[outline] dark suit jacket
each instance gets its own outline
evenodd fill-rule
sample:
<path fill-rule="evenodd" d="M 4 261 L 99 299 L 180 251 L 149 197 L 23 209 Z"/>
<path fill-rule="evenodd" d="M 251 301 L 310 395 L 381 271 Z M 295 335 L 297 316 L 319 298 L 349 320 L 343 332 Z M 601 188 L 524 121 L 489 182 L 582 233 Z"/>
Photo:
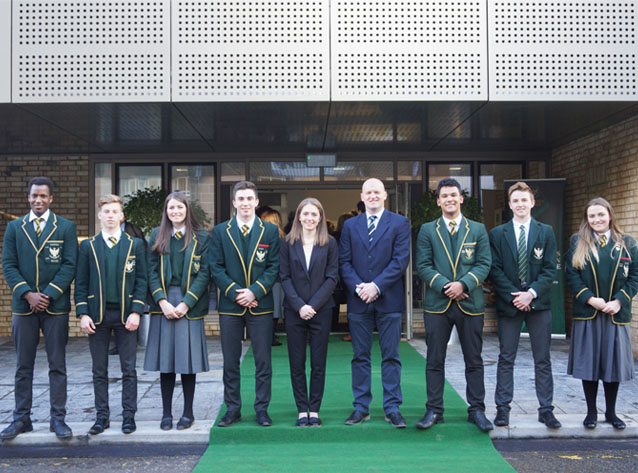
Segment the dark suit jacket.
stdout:
<path fill-rule="evenodd" d="M 366 212 L 346 221 L 340 238 L 339 251 L 339 262 L 342 281 L 346 289 L 349 312 L 363 313 L 368 305 L 360 299 L 355 290 L 358 283 L 374 282 L 380 290 L 380 297 L 372 303 L 377 311 L 381 313 L 402 312 L 405 308 L 405 295 L 403 279 L 410 257 L 410 231 L 408 219 L 385 209 L 375 229 L 373 241 L 369 243 Z"/>
<path fill-rule="evenodd" d="M 312 251 L 309 270 L 306 266 L 305 255 L 301 239 L 297 240 L 292 246 L 283 239 L 280 249 L 280 277 L 285 297 L 284 306 L 296 312 L 304 305 L 309 305 L 317 311 L 332 308 L 335 304 L 332 295 L 338 280 L 338 247 L 335 239 L 330 236 L 328 244 L 323 246 L 315 245 Z"/>
<path fill-rule="evenodd" d="M 518 276 L 518 245 L 512 220 L 491 230 L 489 235 L 492 254 L 492 264 L 489 277 L 493 284 L 496 294 L 496 304 L 499 315 L 514 316 L 519 312 L 512 304 L 514 297 L 510 293 L 522 290 Z M 556 275 L 557 265 L 556 242 L 553 230 L 550 226 L 531 219 L 527 247 L 528 273 L 527 287 L 533 289 L 539 296 L 533 300 L 531 306 L 533 310 L 545 310 L 551 308 L 551 288 Z"/>
<path fill-rule="evenodd" d="M 33 222 L 29 222 L 29 214 L 8 223 L 5 233 L 2 251 L 2 260 L 3 274 L 13 294 L 11 311 L 13 315 L 28 315 L 33 313 L 24 296 L 27 292 L 40 292 L 48 295 L 52 299 L 46 312 L 53 315 L 68 314 L 70 310 L 70 286 L 75 276 L 78 248 L 76 228 L 74 223 L 51 212 L 38 242 Z"/>
<path fill-rule="evenodd" d="M 277 226 L 256 217 L 250 234 L 249 249 L 247 257 L 243 256 L 240 231 L 237 225 L 236 217 L 214 227 L 209 246 L 209 257 L 211 276 L 220 290 L 220 298 L 218 309 L 219 314 L 243 316 L 247 313 L 254 315 L 271 314 L 274 310 L 273 299 L 271 289 L 279 274 L 279 231 Z M 235 302 L 236 293 L 235 289 L 248 288 L 254 293 L 258 301 L 258 307 L 249 309 L 240 305 Z"/>
<path fill-rule="evenodd" d="M 83 315 L 89 315 L 96 325 L 102 324 L 106 303 L 106 290 L 104 252 L 104 246 L 101 233 L 81 242 L 78 260 L 75 289 L 76 314 L 79 319 Z M 117 293 L 121 295 L 120 305 L 122 323 L 125 324 L 128 316 L 132 311 L 143 315 L 145 303 L 144 299 L 147 293 L 147 279 L 146 256 L 142 240 L 130 236 L 122 231 L 118 247 L 117 264 L 117 274 L 122 276 L 117 278 Z"/>

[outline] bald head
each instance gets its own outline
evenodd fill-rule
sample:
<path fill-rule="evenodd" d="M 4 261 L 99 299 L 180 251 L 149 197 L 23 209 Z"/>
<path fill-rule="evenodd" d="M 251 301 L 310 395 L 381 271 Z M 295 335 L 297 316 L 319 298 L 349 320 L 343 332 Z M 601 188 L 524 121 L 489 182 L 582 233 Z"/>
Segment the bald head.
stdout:
<path fill-rule="evenodd" d="M 372 178 L 365 181 L 362 187 L 361 198 L 369 215 L 377 215 L 384 207 L 384 203 L 387 198 L 387 194 L 383 182 L 376 178 Z"/>

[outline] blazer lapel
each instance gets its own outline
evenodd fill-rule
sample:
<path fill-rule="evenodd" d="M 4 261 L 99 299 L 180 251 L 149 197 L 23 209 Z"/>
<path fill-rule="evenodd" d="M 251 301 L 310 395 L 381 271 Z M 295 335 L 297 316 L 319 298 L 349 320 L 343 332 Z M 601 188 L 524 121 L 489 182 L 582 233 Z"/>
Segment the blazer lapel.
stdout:
<path fill-rule="evenodd" d="M 517 266 L 518 264 L 518 254 L 516 238 L 516 234 L 514 228 L 514 223 L 512 219 L 509 224 L 504 226 L 504 236 L 510 248 L 512 253 L 512 257 Z"/>
<path fill-rule="evenodd" d="M 442 245 L 452 269 L 455 271 L 455 265 L 452 259 L 451 250 L 451 242 L 449 232 L 442 217 L 437 220 L 436 227 L 436 232 L 442 244 Z"/>
<path fill-rule="evenodd" d="M 120 296 L 125 286 L 126 267 L 133 243 L 132 238 L 126 233 L 122 232 L 119 243 L 117 266 L 118 296 Z M 126 300 L 122 300 L 121 303 L 125 305 Z"/>
<path fill-rule="evenodd" d="M 103 248 L 105 244 L 102 238 L 101 232 L 92 237 L 90 244 L 94 255 L 96 266 L 98 272 L 100 277 L 102 294 L 100 295 L 101 299 L 106 297 L 105 292 L 105 273 L 99 268 L 105 268 L 104 263 L 104 253 Z"/>
<path fill-rule="evenodd" d="M 384 233 L 388 230 L 389 226 L 390 215 L 386 209 L 377 223 L 377 226 L 372 234 L 373 238 L 371 243 L 370 241 L 370 248 L 374 247 L 378 241 L 380 241 Z M 367 226 L 366 228 L 366 235 L 367 233 Z"/>
<path fill-rule="evenodd" d="M 316 243 L 313 247 L 308 270 L 308 273 L 310 273 L 318 259 L 322 256 L 325 251 L 327 251 L 328 245 L 320 246 Z"/>
<path fill-rule="evenodd" d="M 249 285 L 252 281 L 251 276 L 251 271 L 255 256 L 256 253 L 264 232 L 265 228 L 262 221 L 256 216 L 250 234 L 250 239 L 248 249 L 249 254 L 247 256 L 249 262 L 248 265 L 248 279 Z M 271 248 L 268 248 L 268 252 L 272 250 Z"/>
<path fill-rule="evenodd" d="M 293 251 L 295 251 L 296 256 L 300 262 L 306 276 L 309 274 L 309 269 L 306 265 L 305 260 L 305 254 L 303 248 L 303 244 L 301 238 L 294 243 L 293 247 Z M 313 247 L 313 253 L 311 259 L 312 264 L 312 258 L 315 252 Z M 288 244 L 284 242 L 283 244 Z"/>
<path fill-rule="evenodd" d="M 534 255 L 532 255 L 533 249 L 536 241 L 538 237 L 540 231 L 539 227 L 538 222 L 532 219 L 530 223 L 530 227 L 529 234 L 527 242 L 527 257 L 528 263 Z"/>
<path fill-rule="evenodd" d="M 23 219 L 22 229 L 25 234 L 32 245 L 37 254 L 38 248 L 36 244 L 37 240 L 34 227 L 35 224 L 33 222 L 29 222 L 29 214 L 27 214 Z"/>
<path fill-rule="evenodd" d="M 245 275 L 247 275 L 247 268 L 240 248 L 241 244 L 241 237 L 238 224 L 237 218 L 236 216 L 229 221 L 226 231 L 229 238 L 235 249 L 237 253 Z"/>
<path fill-rule="evenodd" d="M 191 289 L 190 288 L 190 280 L 191 268 L 193 263 L 193 259 L 196 249 L 197 245 L 199 244 L 196 233 L 192 231 L 192 240 L 185 252 L 185 256 L 183 264 L 182 277 L 182 283 L 187 290 Z"/>
<path fill-rule="evenodd" d="M 354 218 L 358 219 L 360 220 L 355 222 L 355 226 L 361 240 L 368 249 L 370 245 L 367 228 L 367 221 L 366 214 L 364 213 Z"/>
<path fill-rule="evenodd" d="M 458 245 L 456 257 L 454 261 L 454 270 L 456 271 L 462 250 L 465 242 L 470 231 L 470 227 L 467 218 L 463 217 L 461 226 L 463 227 L 464 222 L 465 232 L 463 235 L 463 238 L 459 240 L 459 245 Z M 461 238 L 460 234 L 457 238 Z M 449 236 L 449 231 L 448 234 Z"/>
<path fill-rule="evenodd" d="M 40 237 L 40 245 L 38 249 L 38 254 L 50 238 L 57 228 L 57 216 L 51 211 L 42 233 Z M 32 227 L 33 230 L 33 224 Z"/>

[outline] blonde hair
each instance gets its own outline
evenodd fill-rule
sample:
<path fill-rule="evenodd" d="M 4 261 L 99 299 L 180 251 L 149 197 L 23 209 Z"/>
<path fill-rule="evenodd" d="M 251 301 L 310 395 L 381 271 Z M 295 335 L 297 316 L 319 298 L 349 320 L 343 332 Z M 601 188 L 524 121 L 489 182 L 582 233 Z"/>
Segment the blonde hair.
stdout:
<path fill-rule="evenodd" d="M 282 222 L 280 213 L 274 209 L 268 208 L 263 211 L 259 217 L 262 220 L 273 224 L 277 226 L 280 239 L 285 235 L 282 228 Z"/>
<path fill-rule="evenodd" d="M 526 192 L 530 194 L 532 202 L 533 200 L 534 202 L 534 193 L 530 186 L 523 182 L 519 181 L 512 185 L 508 190 L 508 200 L 510 199 L 512 194 L 517 191 Z"/>
<path fill-rule="evenodd" d="M 98 202 L 98 207 L 101 209 L 104 205 L 113 203 L 117 203 L 120 204 L 121 209 L 123 210 L 123 202 L 121 197 L 117 195 L 113 194 L 109 194 L 101 196 Z"/>
<path fill-rule="evenodd" d="M 302 239 L 303 233 L 303 229 L 300 220 L 300 215 L 303 209 L 307 205 L 314 205 L 319 211 L 320 219 L 316 231 L 316 237 L 315 242 L 320 246 L 324 246 L 328 243 L 330 236 L 327 229 L 325 215 L 323 207 L 317 198 L 309 197 L 302 200 L 299 204 L 296 211 L 291 230 L 285 238 L 286 241 L 292 246 L 297 240 Z"/>
<path fill-rule="evenodd" d="M 597 197 L 589 201 L 585 207 L 577 236 L 578 236 L 577 244 L 572 257 L 572 266 L 577 269 L 585 268 L 587 256 L 591 253 L 596 261 L 599 262 L 599 257 L 597 245 L 597 240 L 594 235 L 594 231 L 590 226 L 588 220 L 588 209 L 593 206 L 601 206 L 605 208 L 609 214 L 610 220 L 609 224 L 611 232 L 609 243 L 615 243 L 619 244 L 624 248 L 625 246 L 623 238 L 624 234 L 617 222 L 613 208 L 607 200 L 601 197 Z"/>

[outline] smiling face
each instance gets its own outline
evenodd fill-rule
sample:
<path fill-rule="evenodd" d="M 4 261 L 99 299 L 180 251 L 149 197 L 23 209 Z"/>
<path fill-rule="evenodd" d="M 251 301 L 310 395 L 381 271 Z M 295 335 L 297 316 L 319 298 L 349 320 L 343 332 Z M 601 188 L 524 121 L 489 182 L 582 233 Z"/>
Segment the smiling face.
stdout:
<path fill-rule="evenodd" d="M 362 191 L 360 196 L 366 208 L 366 212 L 373 215 L 378 213 L 383 209 L 385 200 L 387 199 L 387 193 L 385 190 L 384 185 L 379 179 L 369 179 L 362 185 Z"/>
<path fill-rule="evenodd" d="M 443 216 L 449 219 L 454 219 L 460 215 L 460 209 L 463 202 L 463 197 L 456 186 L 443 186 L 440 190 L 437 199 L 437 204 L 442 210 Z"/>
<path fill-rule="evenodd" d="M 174 227 L 181 228 L 184 224 L 186 218 L 186 214 L 187 210 L 186 205 L 182 202 L 176 199 L 170 199 L 167 204 L 166 209 L 167 215 Z"/>
<path fill-rule="evenodd" d="M 321 220 L 321 214 L 319 210 L 315 205 L 311 204 L 306 204 L 301 210 L 299 214 L 299 221 L 301 224 L 304 231 L 310 232 L 314 232 Z"/>
<path fill-rule="evenodd" d="M 599 234 L 602 234 L 609 230 L 610 226 L 610 216 L 608 210 L 604 206 L 600 205 L 593 205 L 587 208 L 587 218 L 589 226 L 591 227 L 593 231 Z"/>
<path fill-rule="evenodd" d="M 518 190 L 511 193 L 509 200 L 509 208 L 512 210 L 515 220 L 522 222 L 526 222 L 531 216 L 531 209 L 534 207 L 535 203 L 533 196 L 527 191 L 518 191 Z"/>
<path fill-rule="evenodd" d="M 98 218 L 103 229 L 112 234 L 119 228 L 124 218 L 124 216 L 121 204 L 114 202 L 102 205 L 98 213 Z"/>
<path fill-rule="evenodd" d="M 241 189 L 236 191 L 235 196 L 232 202 L 234 207 L 235 208 L 239 219 L 244 222 L 249 222 L 254 218 L 256 209 L 260 201 L 256 197 L 255 192 L 251 189 Z"/>
<path fill-rule="evenodd" d="M 34 213 L 38 217 L 44 214 L 48 209 L 53 200 L 53 198 L 50 192 L 49 186 L 45 185 L 37 185 L 33 184 L 29 192 L 28 199 L 31 209 Z"/>

